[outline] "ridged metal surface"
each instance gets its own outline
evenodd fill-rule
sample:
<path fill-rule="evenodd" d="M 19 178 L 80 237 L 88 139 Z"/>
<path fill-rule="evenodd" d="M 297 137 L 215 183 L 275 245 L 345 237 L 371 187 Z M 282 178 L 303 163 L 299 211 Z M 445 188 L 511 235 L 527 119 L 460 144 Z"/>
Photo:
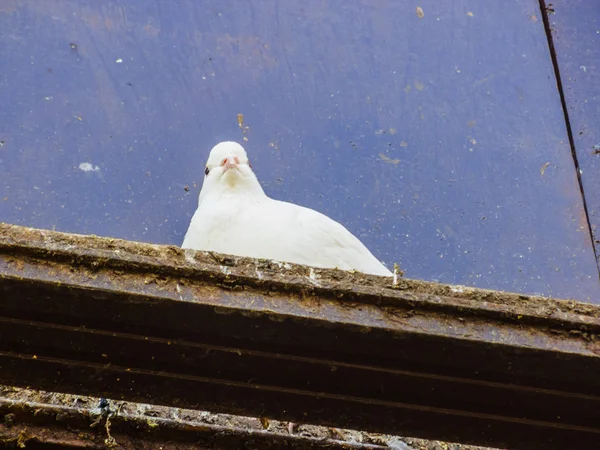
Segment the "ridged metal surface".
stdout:
<path fill-rule="evenodd" d="M 391 279 L 295 266 L 281 267 L 275 263 L 186 251 L 175 248 L 1 225 L 0 230 L 0 383 L 183 407 L 490 446 L 517 448 L 568 448 L 600 437 L 600 341 L 595 337 L 600 327 L 600 310 L 596 305 L 402 280 L 394 286 Z"/>

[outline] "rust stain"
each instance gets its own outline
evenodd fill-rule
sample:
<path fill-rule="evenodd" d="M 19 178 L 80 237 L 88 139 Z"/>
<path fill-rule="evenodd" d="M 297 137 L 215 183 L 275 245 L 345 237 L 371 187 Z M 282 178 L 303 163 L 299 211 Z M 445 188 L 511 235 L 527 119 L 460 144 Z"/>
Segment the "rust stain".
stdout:
<path fill-rule="evenodd" d="M 422 19 L 424 17 L 424 13 L 423 9 L 419 6 L 417 6 L 416 9 L 416 13 L 418 18 Z"/>
<path fill-rule="evenodd" d="M 237 115 L 237 120 L 239 128 L 242 130 L 243 136 L 243 140 L 247 142 L 248 140 L 247 136 L 245 136 L 246 134 L 249 130 L 249 126 L 244 126 L 244 118 L 243 114 L 239 113 Z"/>

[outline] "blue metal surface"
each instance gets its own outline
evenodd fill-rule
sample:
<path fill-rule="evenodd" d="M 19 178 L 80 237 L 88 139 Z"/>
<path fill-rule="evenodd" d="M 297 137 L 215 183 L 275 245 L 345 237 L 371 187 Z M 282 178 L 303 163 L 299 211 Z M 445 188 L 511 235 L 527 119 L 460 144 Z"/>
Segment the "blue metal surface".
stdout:
<path fill-rule="evenodd" d="M 549 10 L 549 21 L 555 47 L 567 109 L 572 130 L 574 144 L 581 173 L 581 178 L 586 200 L 591 227 L 595 242 L 597 256 L 600 261 L 600 197 L 598 193 L 600 189 L 600 84 L 598 80 L 600 73 L 600 2 L 580 0 L 561 0 L 553 2 Z"/>
<path fill-rule="evenodd" d="M 599 282 L 544 29 L 537 0 L 498 0 L 482 3 L 433 1 L 416 8 L 414 2 L 383 1 L 221 2 L 137 0 L 97 2 L 90 0 L 29 1 L 4 1 L 0 7 L 0 88 L 3 96 L 0 114 L 0 220 L 17 224 L 152 242 L 179 245 L 196 206 L 207 151 L 219 140 L 233 139 L 244 143 L 268 195 L 315 208 L 342 222 L 389 266 L 398 261 L 408 277 L 587 300 L 598 296 Z"/>

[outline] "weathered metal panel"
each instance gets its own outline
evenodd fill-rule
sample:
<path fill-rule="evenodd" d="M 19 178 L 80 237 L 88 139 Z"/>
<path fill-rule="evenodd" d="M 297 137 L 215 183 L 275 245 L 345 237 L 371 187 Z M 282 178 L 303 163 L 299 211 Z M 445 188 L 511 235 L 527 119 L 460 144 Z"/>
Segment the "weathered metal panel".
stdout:
<path fill-rule="evenodd" d="M 341 221 L 389 265 L 399 261 L 409 277 L 594 301 L 599 298 L 599 283 L 546 38 L 537 0 L 429 1 L 419 6 L 409 1 L 194 1 L 122 0 L 43 1 L 3 1 L 0 7 L 0 82 L 3 95 L 0 122 L 0 220 L 25 225 L 158 243 L 180 244 L 196 202 L 208 149 L 220 139 L 245 139 L 258 175 L 270 195 L 317 209 Z"/>
<path fill-rule="evenodd" d="M 596 305 L 402 280 L 393 286 L 392 279 L 296 266 L 283 268 L 272 262 L 248 260 L 158 246 L 1 225 L 0 234 L 0 383 L 175 406 L 201 409 L 499 447 L 524 448 L 570 448 L 600 437 L 600 338 L 600 311 Z"/>
<path fill-rule="evenodd" d="M 549 24 L 561 77 L 562 86 L 572 131 L 573 143 L 575 148 L 590 221 L 596 245 L 600 246 L 600 184 L 600 85 L 598 81 L 600 74 L 600 3 L 592 1 L 578 0 L 569 1 L 559 0 L 547 4 Z M 597 247 L 597 257 L 600 257 Z"/>

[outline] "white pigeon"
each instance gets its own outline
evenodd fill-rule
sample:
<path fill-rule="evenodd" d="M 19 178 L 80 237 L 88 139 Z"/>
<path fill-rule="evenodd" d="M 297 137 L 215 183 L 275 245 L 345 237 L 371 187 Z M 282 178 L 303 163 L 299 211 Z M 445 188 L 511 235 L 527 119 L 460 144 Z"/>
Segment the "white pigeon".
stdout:
<path fill-rule="evenodd" d="M 182 248 L 209 251 L 239 256 L 268 259 L 306 265 L 321 268 L 335 268 L 391 277 L 391 272 L 353 235 L 342 225 L 317 211 L 294 204 L 269 198 L 265 193 L 252 169 L 244 148 L 236 142 L 221 142 L 211 150 L 205 169 L 205 177 L 199 196 L 199 203 L 183 242 Z"/>

